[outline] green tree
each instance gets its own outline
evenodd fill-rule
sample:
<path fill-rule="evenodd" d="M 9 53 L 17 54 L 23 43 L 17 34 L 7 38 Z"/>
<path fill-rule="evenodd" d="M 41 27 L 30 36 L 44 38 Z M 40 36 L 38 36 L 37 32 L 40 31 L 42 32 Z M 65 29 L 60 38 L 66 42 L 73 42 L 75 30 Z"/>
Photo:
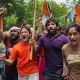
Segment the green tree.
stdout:
<path fill-rule="evenodd" d="M 4 27 L 5 29 L 10 28 L 13 24 L 15 25 L 15 24 L 19 26 L 24 21 L 23 19 L 24 19 L 25 16 L 26 14 L 25 13 L 26 13 L 25 11 L 27 10 L 25 10 L 26 3 L 24 3 L 24 0 L 0 0 L 0 5 L 1 7 L 6 7 L 7 8 L 7 11 L 4 17 L 4 26 L 6 26 Z M 11 17 L 13 19 L 12 22 L 11 22 Z M 13 18 L 14 17 L 14 18 Z M 15 20 L 14 19 L 15 19 Z M 14 22 L 13 22 L 14 21 Z M 11 22 L 11 23 L 10 22 Z"/>
<path fill-rule="evenodd" d="M 53 12 L 53 18 L 55 18 L 58 22 L 59 20 L 59 22 L 62 26 L 65 22 L 64 19 L 67 14 L 67 9 L 65 4 L 62 3 L 60 4 L 55 3 L 57 2 L 51 1 L 50 0 L 49 4 Z"/>
<path fill-rule="evenodd" d="M 11 26 L 15 25 L 19 26 L 20 25 L 24 22 L 26 22 L 30 24 L 31 24 L 32 27 L 33 21 L 34 7 L 34 0 L 28 0 L 28 2 L 24 2 L 24 0 L 0 0 L 0 6 L 3 6 L 7 8 L 7 12 L 6 13 L 3 17 L 4 21 L 4 27 L 5 25 L 4 29 L 6 30 L 10 28 Z M 61 5 L 57 4 L 56 5 L 56 1 L 55 3 L 53 0 L 51 1 L 46 2 L 50 4 L 49 5 L 51 9 L 53 14 L 53 18 L 54 18 L 58 21 L 59 21 L 60 24 L 64 24 L 64 17 L 67 13 L 67 9 L 65 5 L 66 4 L 59 4 Z M 43 1 L 39 0 L 37 4 L 37 14 L 36 19 L 40 16 L 42 15 L 42 11 Z"/>

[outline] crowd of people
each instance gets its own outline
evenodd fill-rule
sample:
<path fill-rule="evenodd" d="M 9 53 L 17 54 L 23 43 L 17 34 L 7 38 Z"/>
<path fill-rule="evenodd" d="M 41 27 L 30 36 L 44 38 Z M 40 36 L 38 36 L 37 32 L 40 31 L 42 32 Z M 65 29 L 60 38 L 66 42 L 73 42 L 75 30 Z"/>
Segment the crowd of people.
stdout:
<path fill-rule="evenodd" d="M 5 54 L 0 54 L 0 60 L 4 62 L 5 64 L 5 80 L 80 80 L 80 67 L 79 69 L 80 61 L 80 29 L 78 25 L 77 24 L 73 25 L 69 25 L 71 26 L 67 28 L 69 29 L 61 28 L 60 28 L 57 21 L 51 18 L 50 18 L 46 21 L 45 26 L 42 27 L 41 19 L 40 17 L 39 26 L 40 28 L 41 25 L 42 29 L 41 32 L 39 28 L 39 30 L 35 32 L 35 35 L 33 39 L 32 36 L 32 31 L 30 26 L 27 25 L 29 24 L 23 24 L 19 27 L 14 26 L 9 29 L 8 34 L 4 34 L 4 33 L 1 29 L 0 32 L 0 37 L 4 43 L 6 48 L 6 50 Z M 30 59 L 31 55 L 31 49 L 33 46 L 33 50 L 32 59 Z M 2 14 L 1 12 L 0 19 L 2 18 Z M 40 34 L 38 33 L 40 32 Z"/>

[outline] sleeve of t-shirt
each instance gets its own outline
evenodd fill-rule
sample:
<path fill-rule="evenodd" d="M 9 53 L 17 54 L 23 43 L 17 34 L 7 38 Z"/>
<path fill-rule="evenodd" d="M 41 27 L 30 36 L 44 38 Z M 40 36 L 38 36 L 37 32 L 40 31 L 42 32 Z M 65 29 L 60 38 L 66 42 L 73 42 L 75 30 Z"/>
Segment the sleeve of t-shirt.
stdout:
<path fill-rule="evenodd" d="M 9 58 L 10 59 L 12 60 L 17 58 L 18 51 L 16 47 L 14 46 L 11 51 Z"/>
<path fill-rule="evenodd" d="M 39 48 L 40 47 L 42 47 L 43 40 L 43 36 L 41 36 L 38 41 Z"/>
<path fill-rule="evenodd" d="M 64 45 L 65 43 L 66 45 L 69 41 L 69 39 L 65 36 L 63 35 L 62 37 Z"/>

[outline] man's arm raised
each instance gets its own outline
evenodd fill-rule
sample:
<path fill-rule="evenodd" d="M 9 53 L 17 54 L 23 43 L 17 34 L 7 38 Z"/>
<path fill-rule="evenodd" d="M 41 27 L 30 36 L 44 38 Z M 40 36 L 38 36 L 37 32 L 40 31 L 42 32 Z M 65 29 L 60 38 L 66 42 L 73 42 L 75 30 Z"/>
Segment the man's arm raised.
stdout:
<path fill-rule="evenodd" d="M 2 20 L 2 15 L 5 13 L 6 9 L 4 8 L 0 8 L 0 38 L 3 40 L 5 36 L 5 34 L 4 34 L 2 29 L 1 28 L 3 27 Z"/>

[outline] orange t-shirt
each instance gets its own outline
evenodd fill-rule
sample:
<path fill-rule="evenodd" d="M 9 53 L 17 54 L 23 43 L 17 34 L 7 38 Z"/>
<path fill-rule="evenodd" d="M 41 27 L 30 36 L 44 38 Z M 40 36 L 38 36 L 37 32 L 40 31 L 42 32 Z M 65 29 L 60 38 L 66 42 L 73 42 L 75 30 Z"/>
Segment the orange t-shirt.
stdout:
<path fill-rule="evenodd" d="M 24 44 L 24 43 L 20 41 L 19 43 L 14 46 L 9 57 L 9 59 L 13 60 L 14 59 L 16 58 L 17 60 L 17 68 L 18 72 L 22 77 L 28 75 L 32 73 L 38 72 L 37 59 L 37 57 L 33 55 L 33 59 L 31 61 L 30 58 L 30 45 L 28 43 Z"/>

